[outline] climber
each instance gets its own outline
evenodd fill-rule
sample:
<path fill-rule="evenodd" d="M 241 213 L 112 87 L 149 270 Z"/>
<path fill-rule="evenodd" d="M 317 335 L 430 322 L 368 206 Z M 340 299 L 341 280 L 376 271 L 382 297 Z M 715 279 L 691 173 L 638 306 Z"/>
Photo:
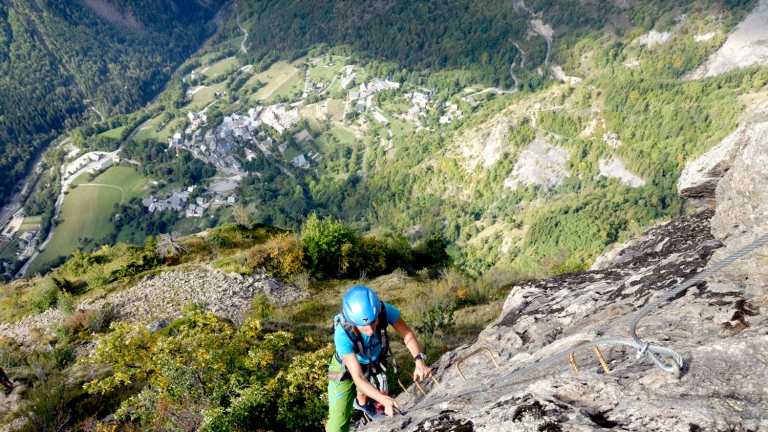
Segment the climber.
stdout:
<path fill-rule="evenodd" d="M 348 291 L 342 301 L 342 313 L 334 317 L 334 340 L 336 349 L 329 368 L 329 384 L 328 388 L 329 418 L 325 426 L 328 432 L 349 431 L 352 407 L 364 412 L 371 419 L 383 416 L 381 409 L 390 417 L 399 411 L 399 406 L 395 400 L 387 395 L 388 391 L 385 372 L 388 364 L 388 358 L 392 358 L 395 373 L 396 368 L 389 344 L 386 326 L 390 325 L 403 337 L 405 345 L 414 357 L 415 367 L 413 378 L 416 382 L 431 377 L 431 371 L 425 364 L 426 359 L 413 332 L 401 317 L 398 309 L 381 301 L 371 289 L 363 286 L 355 286 Z M 373 375 L 380 381 L 378 390 L 372 382 Z"/>

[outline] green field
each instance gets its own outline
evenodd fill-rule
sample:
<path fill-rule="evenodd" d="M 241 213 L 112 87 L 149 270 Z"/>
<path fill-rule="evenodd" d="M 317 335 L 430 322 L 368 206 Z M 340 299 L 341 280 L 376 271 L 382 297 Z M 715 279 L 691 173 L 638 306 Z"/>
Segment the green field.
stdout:
<path fill-rule="evenodd" d="M 37 229 L 42 222 L 42 216 L 33 216 L 29 217 L 25 217 L 19 229 L 18 233 L 23 233 L 27 231 L 32 231 Z"/>
<path fill-rule="evenodd" d="M 182 108 L 184 110 L 193 110 L 198 111 L 216 99 L 215 93 L 222 93 L 226 91 L 226 82 L 222 82 L 211 86 L 207 86 L 193 94 L 189 103 Z"/>
<path fill-rule="evenodd" d="M 96 178 L 89 184 L 111 185 L 121 187 L 125 195 L 124 201 L 127 201 L 134 197 L 141 197 L 143 194 L 142 188 L 147 184 L 148 180 L 142 177 L 141 174 L 131 167 L 115 166 L 110 168 Z"/>
<path fill-rule="evenodd" d="M 405 122 L 395 118 L 390 118 L 390 124 L 389 122 L 390 129 L 393 134 L 393 138 L 397 138 L 401 137 L 405 135 L 414 129 L 414 125 L 409 122 Z"/>
<path fill-rule="evenodd" d="M 355 133 L 345 128 L 338 126 L 334 126 L 327 132 L 333 135 L 338 139 L 341 144 L 348 145 L 353 145 L 357 140 Z"/>
<path fill-rule="evenodd" d="M 344 107 L 345 103 L 344 101 L 337 100 L 329 100 L 327 108 L 328 112 L 332 117 L 332 118 L 341 122 L 344 111 Z"/>
<path fill-rule="evenodd" d="M 292 159 L 301 154 L 300 152 L 291 146 L 286 149 L 283 153 L 283 157 L 286 161 L 290 162 Z"/>
<path fill-rule="evenodd" d="M 154 138 L 161 141 L 165 141 L 173 136 L 173 134 L 180 131 L 183 133 L 184 129 L 187 119 L 186 117 L 179 117 L 172 120 L 162 129 L 158 132 L 151 134 Z"/>
<path fill-rule="evenodd" d="M 228 40 L 223 42 L 222 45 L 227 45 L 239 47 L 241 44 L 243 40 L 244 36 L 240 36 Z"/>
<path fill-rule="evenodd" d="M 99 135 L 112 138 L 119 139 L 126 126 L 122 126 L 102 133 Z"/>
<path fill-rule="evenodd" d="M 113 187 L 107 187 L 85 186 L 81 185 L 69 193 L 65 199 L 59 219 L 52 239 L 46 246 L 43 252 L 37 257 L 28 270 L 28 274 L 35 274 L 47 263 L 55 259 L 59 256 L 68 256 L 80 247 L 82 238 L 101 239 L 112 231 L 112 224 L 109 219 L 114 210 L 114 205 L 120 202 L 122 196 L 121 191 Z"/>
<path fill-rule="evenodd" d="M 339 71 L 347 66 L 344 62 L 344 57 L 338 56 L 334 56 L 333 59 L 334 66 L 327 68 L 322 68 L 328 64 L 328 61 L 324 58 L 312 66 L 309 71 L 310 81 L 313 83 L 324 82 L 327 84 L 331 82 L 335 76 L 339 74 Z"/>
<path fill-rule="evenodd" d="M 157 116 L 141 125 L 139 129 L 133 137 L 132 140 L 139 141 L 152 138 L 156 138 L 156 134 L 155 130 L 160 123 L 160 116 Z"/>
<path fill-rule="evenodd" d="M 273 99 L 278 96 L 291 98 L 294 94 L 303 92 L 304 86 L 304 81 L 299 73 L 294 73 L 281 85 L 276 89 L 269 99 Z"/>
<path fill-rule="evenodd" d="M 298 71 L 296 67 L 284 61 L 278 61 L 265 71 L 260 73 L 254 74 L 245 85 L 244 87 L 252 87 L 257 80 L 267 84 L 251 96 L 251 103 L 255 103 L 259 101 L 272 91 L 277 89 L 283 81 L 291 74 L 295 73 L 294 80 L 299 76 Z M 302 81 L 300 77 L 297 80 Z"/>
<path fill-rule="evenodd" d="M 392 113 L 401 114 L 407 113 L 408 110 L 412 108 L 413 104 L 405 100 L 401 99 L 396 99 L 396 102 L 388 100 L 382 103 L 382 109 Z"/>
<path fill-rule="evenodd" d="M 214 77 L 225 73 L 233 69 L 238 69 L 242 66 L 237 58 L 226 58 L 228 59 L 221 60 L 210 66 L 199 68 L 198 72 L 199 72 L 208 77 Z M 204 70 L 206 72 L 200 72 Z"/>
<path fill-rule="evenodd" d="M 86 238 L 93 240 L 99 240 L 110 233 L 113 228 L 110 218 L 115 210 L 114 205 L 142 195 L 141 189 L 148 181 L 132 168 L 119 166 L 110 168 L 90 183 L 82 184 L 69 192 L 65 198 L 53 237 L 44 250 L 35 260 L 30 267 L 28 274 L 35 274 L 47 263 L 59 256 L 68 256 L 81 246 L 81 239 Z"/>

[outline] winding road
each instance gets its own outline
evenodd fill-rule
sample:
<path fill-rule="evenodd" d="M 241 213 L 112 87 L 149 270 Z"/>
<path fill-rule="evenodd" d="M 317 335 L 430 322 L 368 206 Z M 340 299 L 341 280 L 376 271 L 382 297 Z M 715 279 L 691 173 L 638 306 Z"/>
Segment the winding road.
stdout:
<path fill-rule="evenodd" d="M 241 43 L 240 47 L 241 51 L 245 54 L 247 54 L 247 50 L 245 46 L 248 35 L 248 33 L 241 24 L 240 20 L 239 19 L 238 6 L 236 2 L 232 5 L 235 11 L 236 23 L 240 30 L 244 33 L 244 37 Z"/>

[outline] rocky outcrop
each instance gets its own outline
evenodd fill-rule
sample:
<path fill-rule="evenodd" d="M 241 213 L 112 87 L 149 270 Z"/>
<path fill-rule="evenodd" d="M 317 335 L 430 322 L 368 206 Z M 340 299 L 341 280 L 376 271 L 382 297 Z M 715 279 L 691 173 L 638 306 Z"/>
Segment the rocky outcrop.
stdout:
<path fill-rule="evenodd" d="M 308 292 L 300 290 L 292 285 L 282 283 L 267 273 L 257 273 L 251 276 L 243 276 L 235 273 L 225 274 L 220 271 L 209 272 L 204 270 L 186 271 L 177 270 L 146 277 L 132 288 L 100 298 L 87 301 L 76 306 L 78 310 L 100 309 L 109 306 L 117 319 L 132 323 L 153 321 L 152 325 L 162 328 L 158 321 L 169 322 L 181 316 L 182 308 L 191 301 L 205 305 L 206 309 L 221 317 L 235 319 L 247 312 L 254 296 L 259 292 L 278 304 L 286 304 L 309 296 Z M 0 337 L 12 338 L 25 345 L 31 344 L 50 331 L 51 327 L 62 322 L 66 317 L 61 311 L 52 309 L 40 314 L 28 317 L 19 322 L 0 326 Z"/>
<path fill-rule="evenodd" d="M 715 215 L 711 222 L 713 235 L 725 244 L 725 248 L 713 256 L 713 261 L 719 260 L 739 249 L 768 231 L 768 103 L 764 103 L 749 118 L 740 137 L 739 144 L 732 167 L 717 185 L 716 194 L 717 205 Z M 765 246 L 723 270 L 720 274 L 733 281 L 746 283 L 749 288 L 764 291 L 768 284 L 768 247 Z"/>
<path fill-rule="evenodd" d="M 768 45 L 765 30 L 768 26 L 768 0 L 760 0 L 758 4 L 745 20 L 740 23 L 729 35 L 724 44 L 700 67 L 688 74 L 687 78 L 695 79 L 719 75 L 734 69 L 746 67 L 757 64 L 768 64 Z"/>
<path fill-rule="evenodd" d="M 599 171 L 599 175 L 609 178 L 617 178 L 622 183 L 631 188 L 641 187 L 645 185 L 646 181 L 633 173 L 626 169 L 622 161 L 614 155 L 610 160 L 598 160 Z"/>
<path fill-rule="evenodd" d="M 182 308 L 191 301 L 205 305 L 206 309 L 218 316 L 233 319 L 248 311 L 252 298 L 258 293 L 262 293 L 278 304 L 284 304 L 308 297 L 308 293 L 293 286 L 279 282 L 268 273 L 258 273 L 251 276 L 243 276 L 236 273 L 226 274 L 219 271 L 211 272 L 200 270 L 184 272 L 179 270 L 147 277 L 134 287 L 90 304 L 84 307 L 101 307 L 108 302 L 120 321 L 143 322 L 150 318 L 170 321 L 180 316 Z"/>
<path fill-rule="evenodd" d="M 742 144 L 741 137 L 745 130 L 744 124 L 733 133 L 727 137 L 719 144 L 696 159 L 686 163 L 677 184 L 679 195 L 690 200 L 698 208 L 712 208 L 715 203 L 715 191 L 719 182 L 732 167 L 737 151 Z"/>
<path fill-rule="evenodd" d="M 768 292 L 745 294 L 742 283 L 703 281 L 651 313 L 637 328 L 641 339 L 676 350 L 685 360 L 680 380 L 672 380 L 647 360 L 635 360 L 635 350 L 617 344 L 600 347 L 612 372 L 605 374 L 591 350 L 577 352 L 575 358 L 581 371 L 575 374 L 566 358 L 524 375 L 433 406 L 372 424 L 365 431 L 404 430 L 522 431 L 527 430 L 593 431 L 597 429 L 687 431 L 764 430 L 768 428 L 768 313 Z M 724 246 L 711 234 L 709 221 L 714 211 L 707 211 L 654 227 L 632 245 L 619 250 L 613 261 L 602 270 L 563 275 L 520 285 L 512 290 L 504 305 L 501 317 L 481 333 L 475 342 L 444 355 L 432 368 L 441 384 L 426 384 L 427 398 L 411 390 L 414 396 L 402 395 L 398 400 L 407 410 L 423 402 L 455 394 L 540 361 L 569 348 L 580 341 L 629 336 L 629 325 L 635 311 L 706 267 L 712 255 Z M 460 380 L 454 367 L 460 358 L 481 347 L 488 347 L 500 362 L 497 370 L 483 353 L 464 361 L 461 368 L 469 381 Z"/>
<path fill-rule="evenodd" d="M 536 185 L 555 188 L 560 185 L 563 179 L 569 175 L 566 169 L 566 163 L 570 156 L 570 151 L 563 147 L 550 145 L 541 138 L 535 138 L 520 154 L 508 178 L 504 180 L 503 186 L 514 190 L 519 182 L 525 186 Z"/>

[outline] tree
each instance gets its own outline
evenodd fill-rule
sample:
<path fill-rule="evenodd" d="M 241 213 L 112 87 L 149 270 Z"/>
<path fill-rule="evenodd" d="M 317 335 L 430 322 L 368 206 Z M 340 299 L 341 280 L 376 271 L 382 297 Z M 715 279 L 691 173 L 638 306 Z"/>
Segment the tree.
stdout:
<path fill-rule="evenodd" d="M 348 270 L 349 262 L 344 256 L 344 250 L 352 247 L 355 241 L 355 231 L 340 221 L 327 217 L 321 220 L 313 212 L 302 227 L 301 238 L 307 254 L 311 261 L 312 271 L 317 278 L 324 278 L 330 276 L 337 276 L 343 274 Z"/>
<path fill-rule="evenodd" d="M 252 212 L 238 203 L 233 208 L 232 215 L 236 223 L 241 227 L 245 229 L 249 229 L 253 226 L 252 217 Z"/>
<path fill-rule="evenodd" d="M 166 257 L 179 255 L 182 252 L 189 252 L 188 248 L 178 243 L 178 240 L 182 237 L 179 233 L 174 231 L 172 234 L 160 234 L 160 241 L 157 245 L 156 250 L 157 253 L 164 258 Z"/>

